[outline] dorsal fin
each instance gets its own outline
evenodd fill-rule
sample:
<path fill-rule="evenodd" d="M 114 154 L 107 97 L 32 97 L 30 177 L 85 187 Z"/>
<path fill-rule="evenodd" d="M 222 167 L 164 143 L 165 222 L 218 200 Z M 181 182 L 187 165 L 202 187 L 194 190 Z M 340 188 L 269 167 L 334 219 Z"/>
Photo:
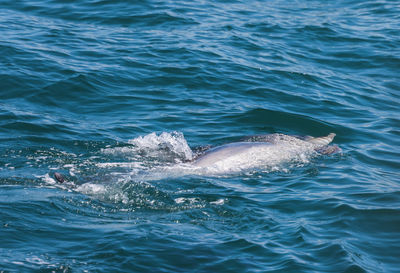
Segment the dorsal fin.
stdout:
<path fill-rule="evenodd" d="M 318 137 L 306 139 L 306 141 L 320 146 L 329 145 L 327 144 L 331 143 L 336 135 L 335 133 L 330 133 L 329 135 L 322 137 Z"/>

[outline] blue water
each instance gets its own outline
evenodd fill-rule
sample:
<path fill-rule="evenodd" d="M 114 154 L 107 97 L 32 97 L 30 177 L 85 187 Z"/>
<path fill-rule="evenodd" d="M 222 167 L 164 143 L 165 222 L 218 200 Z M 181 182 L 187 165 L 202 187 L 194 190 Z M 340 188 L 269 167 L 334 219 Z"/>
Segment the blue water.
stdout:
<path fill-rule="evenodd" d="M 400 264 L 400 4 L 397 0 L 283 1 L 116 1 L 103 0 L 81 1 L 28 1 L 0 1 L 0 272 L 399 272 Z M 268 158 L 264 166 L 223 172 L 199 171 L 190 167 L 189 161 L 204 149 L 238 140 L 245 135 L 277 133 L 292 135 L 322 136 L 332 132 L 337 134 L 334 142 L 343 151 L 330 155 L 303 154 L 282 162 Z M 53 178 L 54 171 L 62 173 L 68 181 L 59 185 Z"/>

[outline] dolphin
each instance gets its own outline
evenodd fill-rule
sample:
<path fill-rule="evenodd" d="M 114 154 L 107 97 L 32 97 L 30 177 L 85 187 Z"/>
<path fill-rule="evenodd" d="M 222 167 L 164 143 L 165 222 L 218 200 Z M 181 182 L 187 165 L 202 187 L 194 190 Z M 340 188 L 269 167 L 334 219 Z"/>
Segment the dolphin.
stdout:
<path fill-rule="evenodd" d="M 222 167 L 231 166 L 241 167 L 252 166 L 248 161 L 258 161 L 258 165 L 269 160 L 269 163 L 276 163 L 291 159 L 291 158 L 305 153 L 309 154 L 316 151 L 322 154 L 331 154 L 341 150 L 336 146 L 327 146 L 332 142 L 335 135 L 333 132 L 328 135 L 322 137 L 300 136 L 292 136 L 281 134 L 258 135 L 247 137 L 238 142 L 231 143 L 209 149 L 191 163 L 197 167 Z"/>
<path fill-rule="evenodd" d="M 293 136 L 281 134 L 256 135 L 246 137 L 237 142 L 230 143 L 215 147 L 203 150 L 199 156 L 188 164 L 197 168 L 215 168 L 217 172 L 234 172 L 241 169 L 250 169 L 259 166 L 275 166 L 294 159 L 307 160 L 308 156 L 316 152 L 322 154 L 331 154 L 342 150 L 336 145 L 329 145 L 333 140 L 336 135 L 333 132 L 328 135 L 323 137 L 301 136 Z M 53 175 L 56 181 L 60 183 L 67 181 L 63 174 L 56 172 Z"/>

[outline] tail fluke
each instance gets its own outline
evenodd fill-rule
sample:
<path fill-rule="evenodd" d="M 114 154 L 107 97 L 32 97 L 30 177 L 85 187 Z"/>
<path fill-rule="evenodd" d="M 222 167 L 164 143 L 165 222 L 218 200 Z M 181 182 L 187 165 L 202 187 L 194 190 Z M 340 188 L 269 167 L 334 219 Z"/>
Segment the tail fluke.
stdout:
<path fill-rule="evenodd" d="M 317 145 L 319 146 L 323 146 L 327 145 L 332 142 L 334 138 L 337 135 L 334 133 L 330 133 L 330 134 L 324 137 L 318 137 L 307 139 L 306 141 Z"/>

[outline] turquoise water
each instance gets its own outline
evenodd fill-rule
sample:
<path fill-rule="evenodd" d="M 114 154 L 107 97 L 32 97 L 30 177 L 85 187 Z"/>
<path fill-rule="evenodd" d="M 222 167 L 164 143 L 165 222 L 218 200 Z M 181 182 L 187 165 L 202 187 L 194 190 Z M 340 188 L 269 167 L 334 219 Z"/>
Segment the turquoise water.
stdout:
<path fill-rule="evenodd" d="M 146 1 L 138 2 L 98 0 L 88 1 L 0 1 L 0 272 L 398 272 L 400 265 L 400 77 L 400 5 L 398 1 Z M 267 158 L 263 166 L 216 172 L 194 169 L 188 162 L 205 148 L 236 141 L 247 135 L 276 133 L 320 136 L 337 133 L 334 141 L 343 151 L 332 155 L 302 153 L 285 161 L 276 160 L 277 154 Z M 68 182 L 59 185 L 53 179 L 54 172 L 61 172 Z"/>

